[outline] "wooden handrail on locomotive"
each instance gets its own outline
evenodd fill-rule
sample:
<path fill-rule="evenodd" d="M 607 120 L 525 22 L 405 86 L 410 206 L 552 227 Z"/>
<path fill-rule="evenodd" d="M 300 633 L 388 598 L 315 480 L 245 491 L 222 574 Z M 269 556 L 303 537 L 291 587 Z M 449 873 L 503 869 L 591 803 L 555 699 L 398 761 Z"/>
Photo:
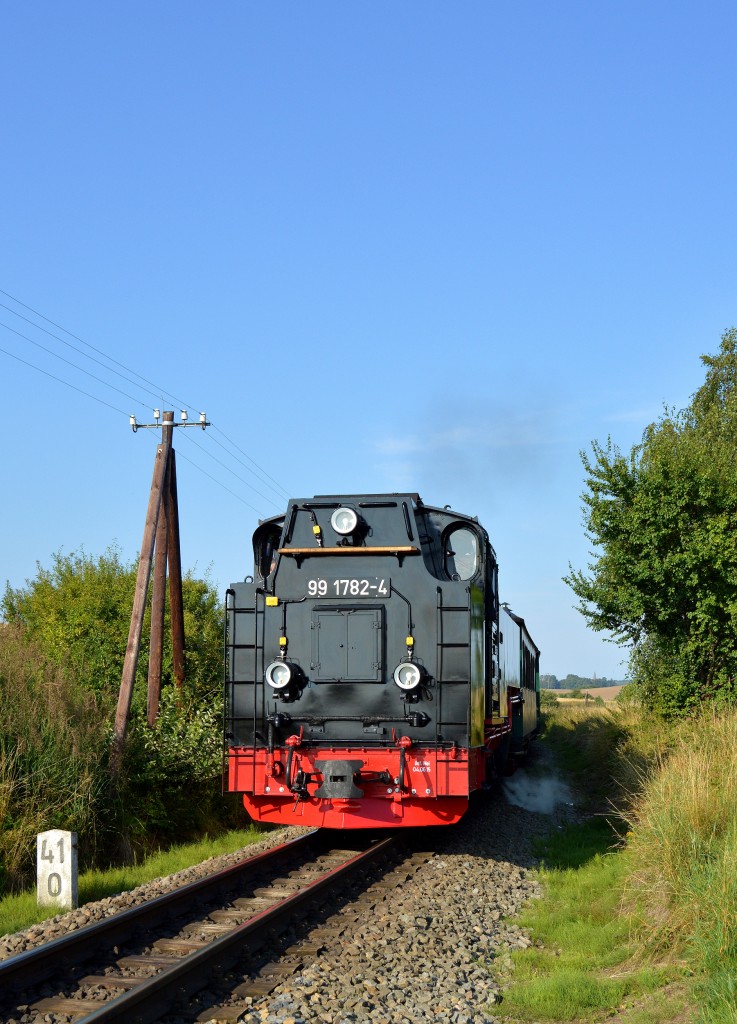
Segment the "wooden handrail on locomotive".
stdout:
<path fill-rule="evenodd" d="M 297 548 L 291 547 L 278 549 L 278 554 L 301 558 L 317 556 L 336 555 L 395 555 L 400 556 L 420 554 L 420 548 L 413 546 L 373 546 L 361 547 L 347 546 L 336 547 L 321 547 Z"/>

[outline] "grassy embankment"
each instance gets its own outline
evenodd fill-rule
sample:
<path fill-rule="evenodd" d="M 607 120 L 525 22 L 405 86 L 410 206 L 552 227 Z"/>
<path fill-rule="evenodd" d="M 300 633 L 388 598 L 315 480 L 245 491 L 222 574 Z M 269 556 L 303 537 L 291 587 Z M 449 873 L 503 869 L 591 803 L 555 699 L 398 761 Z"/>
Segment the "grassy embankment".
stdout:
<path fill-rule="evenodd" d="M 248 820 L 238 800 L 221 796 L 221 708 L 216 699 L 179 696 L 169 688 L 162 695 L 160 716 L 154 729 L 147 727 L 143 710 L 134 708 L 122 770 L 114 775 L 109 767 L 110 733 L 115 707 L 111 694 L 95 693 L 77 683 L 69 672 L 51 662 L 19 627 L 3 626 L 0 630 L 0 889 L 0 896 L 19 893 L 33 885 L 35 876 L 36 834 L 55 827 L 78 833 L 80 870 L 143 862 L 148 854 L 182 843 L 247 827 Z"/>
<path fill-rule="evenodd" d="M 666 726 L 634 709 L 565 705 L 548 713 L 543 741 L 557 750 L 562 764 L 598 815 L 582 824 L 555 831 L 542 846 L 544 898 L 530 906 L 522 919 L 540 945 L 513 956 L 512 982 L 500 1009 L 511 1021 L 591 1021 L 615 1018 L 625 1024 L 658 1024 L 673 1020 L 721 1024 L 737 1021 L 737 715 L 733 714 Z"/>
<path fill-rule="evenodd" d="M 102 870 L 97 869 L 84 872 L 79 876 L 79 897 L 80 905 L 130 890 L 151 880 L 177 872 L 215 856 L 233 852 L 262 838 L 265 832 L 252 825 L 248 830 L 227 833 L 218 837 L 176 847 L 144 858 L 139 864 Z M 11 934 L 46 919 L 55 912 L 50 907 L 39 908 L 36 903 L 36 894 L 34 890 L 0 898 L 0 935 Z"/>

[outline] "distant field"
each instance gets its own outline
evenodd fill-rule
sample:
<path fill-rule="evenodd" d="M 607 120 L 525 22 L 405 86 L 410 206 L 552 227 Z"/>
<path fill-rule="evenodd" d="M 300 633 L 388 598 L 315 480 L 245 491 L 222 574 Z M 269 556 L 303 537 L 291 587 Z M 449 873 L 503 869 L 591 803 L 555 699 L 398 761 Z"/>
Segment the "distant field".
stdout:
<path fill-rule="evenodd" d="M 605 701 L 613 701 L 622 689 L 622 684 L 605 687 L 582 688 L 582 692 L 589 693 L 592 697 L 599 696 Z M 567 689 L 558 689 L 550 691 L 558 696 L 569 694 L 574 691 Z"/>

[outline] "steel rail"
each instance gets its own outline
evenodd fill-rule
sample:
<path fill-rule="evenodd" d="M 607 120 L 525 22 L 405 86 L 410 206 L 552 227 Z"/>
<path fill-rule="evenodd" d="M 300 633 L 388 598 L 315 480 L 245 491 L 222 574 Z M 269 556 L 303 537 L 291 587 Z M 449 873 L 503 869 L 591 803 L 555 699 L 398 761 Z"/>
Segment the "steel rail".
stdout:
<path fill-rule="evenodd" d="M 238 961 L 246 948 L 254 952 L 267 941 L 269 927 L 291 916 L 297 908 L 313 900 L 321 892 L 383 854 L 397 842 L 394 836 L 372 843 L 368 850 L 355 855 L 337 867 L 329 870 L 319 878 L 294 894 L 246 921 L 224 936 L 214 940 L 205 947 L 182 958 L 178 963 L 107 1003 L 80 1020 L 77 1024 L 149 1024 L 156 1021 L 174 1005 L 207 985 L 214 973 L 220 974 L 232 968 Z"/>
<path fill-rule="evenodd" d="M 84 927 L 36 948 L 0 962 L 0 1003 L 4 1003 L 7 992 L 30 983 L 34 984 L 66 968 L 81 963 L 100 952 L 105 945 L 113 946 L 129 938 L 134 929 L 152 924 L 165 916 L 173 917 L 189 908 L 192 902 L 232 886 L 240 876 L 247 876 L 270 864 L 286 859 L 301 847 L 309 844 L 320 833 L 316 828 L 305 835 L 246 859 L 223 870 L 204 877 L 140 905 Z"/>

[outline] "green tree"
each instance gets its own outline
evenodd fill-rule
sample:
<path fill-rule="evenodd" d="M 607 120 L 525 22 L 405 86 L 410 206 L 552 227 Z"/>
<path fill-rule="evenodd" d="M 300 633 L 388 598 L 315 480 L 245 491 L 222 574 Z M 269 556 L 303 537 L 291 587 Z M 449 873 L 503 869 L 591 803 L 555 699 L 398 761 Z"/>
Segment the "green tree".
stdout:
<path fill-rule="evenodd" d="M 560 687 L 560 682 L 554 674 L 540 674 L 540 690 L 555 689 Z"/>
<path fill-rule="evenodd" d="M 123 563 L 118 550 L 112 547 L 96 559 L 85 552 L 54 553 L 50 569 L 37 564 L 37 575 L 20 588 L 12 588 L 7 583 L 1 606 L 3 619 L 23 626 L 27 635 L 50 661 L 68 670 L 71 676 L 86 688 L 103 695 L 110 695 L 119 684 L 127 640 L 136 576 L 134 566 Z"/>
<path fill-rule="evenodd" d="M 724 333 L 718 355 L 701 357 L 707 369 L 705 381 L 684 411 L 668 411 L 646 429 L 642 441 L 626 456 L 609 440 L 605 446 L 594 441 L 591 455 L 581 454 L 587 477 L 583 496 L 586 531 L 597 550 L 587 572 L 571 569 L 566 581 L 579 599 L 579 609 L 594 628 L 612 631 L 615 641 L 632 646 L 632 673 L 651 705 L 669 716 L 687 712 L 704 700 L 733 701 L 737 690 L 737 474 L 737 329 Z"/>
<path fill-rule="evenodd" d="M 12 588 L 7 584 L 0 608 L 5 621 L 19 624 L 49 660 L 62 667 L 81 685 L 109 701 L 116 699 L 126 650 L 137 570 L 136 563 L 124 563 L 117 548 L 111 547 L 96 558 L 83 551 L 54 554 L 51 567 L 47 569 L 37 564 L 37 575 L 20 588 Z M 183 579 L 183 601 L 187 666 L 187 688 L 192 696 L 219 696 L 222 676 L 222 606 L 209 581 L 197 579 L 189 571 Z M 144 703 L 150 629 L 150 606 L 144 624 L 135 701 Z M 173 678 L 169 611 L 166 607 L 163 685 Z"/>

